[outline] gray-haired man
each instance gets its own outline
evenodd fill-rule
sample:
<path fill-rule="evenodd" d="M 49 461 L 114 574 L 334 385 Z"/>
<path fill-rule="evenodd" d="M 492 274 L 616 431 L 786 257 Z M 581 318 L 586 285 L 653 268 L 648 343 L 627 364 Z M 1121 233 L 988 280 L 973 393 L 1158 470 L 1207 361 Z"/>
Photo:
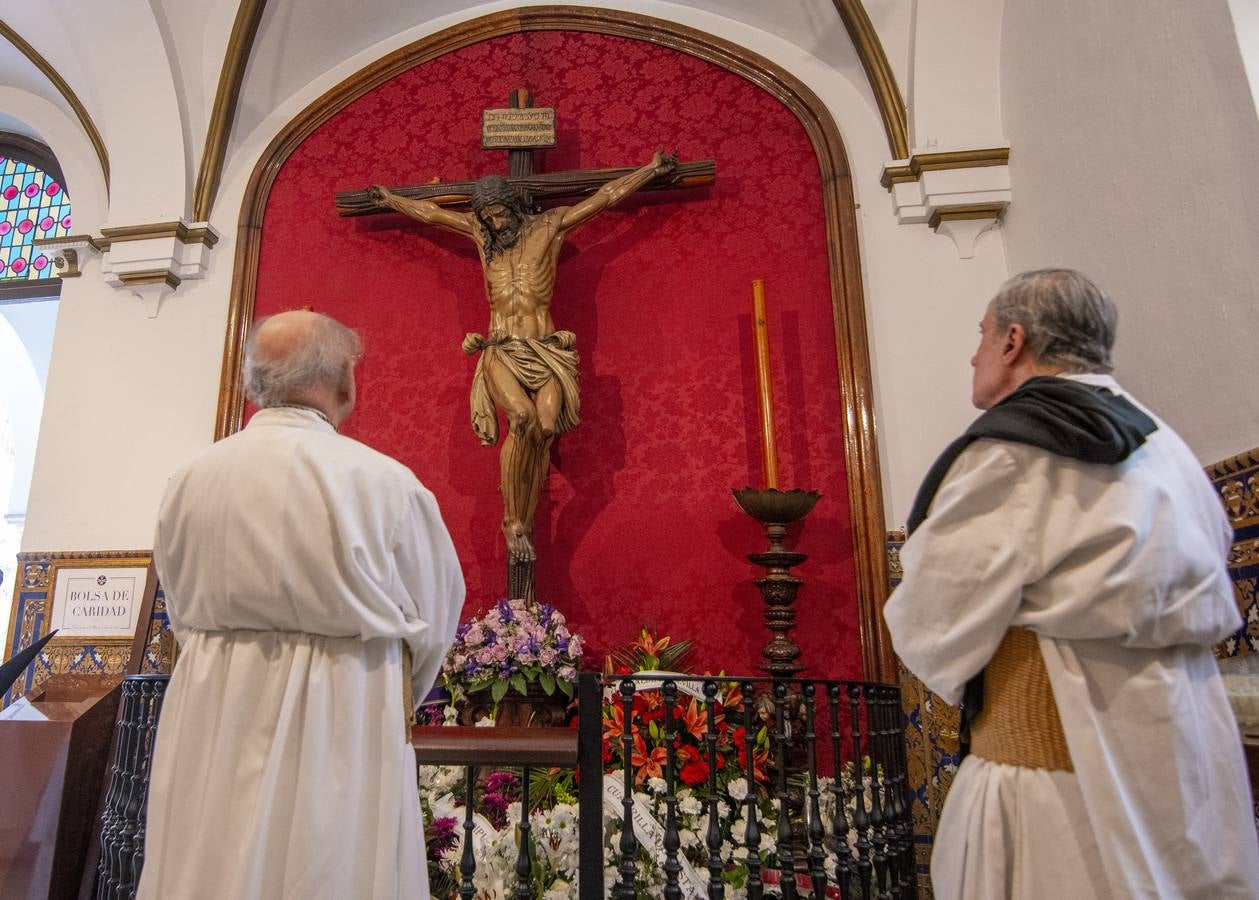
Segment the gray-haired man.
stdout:
<path fill-rule="evenodd" d="M 291 897 L 415 898 L 428 896 L 415 762 L 403 716 L 404 684 L 419 698 L 430 689 L 453 635 L 465 595 L 462 573 L 433 496 L 404 465 L 336 432 L 354 405 L 358 337 L 333 319 L 308 312 L 288 312 L 258 323 L 246 351 L 245 380 L 250 398 L 261 408 L 242 431 L 212 446 L 173 475 L 160 510 L 154 556 L 181 651 L 159 725 L 151 783 L 141 900 L 273 900 Z"/>
<path fill-rule="evenodd" d="M 1080 273 L 1059 269 L 1024 273 L 1007 282 L 986 309 L 973 365 L 973 403 L 985 411 L 931 468 L 909 517 L 911 535 L 902 551 L 905 578 L 884 609 L 894 645 L 908 668 L 951 704 L 962 701 L 971 743 L 943 810 L 932 859 L 933 888 L 939 900 L 993 900 L 1009 898 L 1254 898 L 1259 887 L 1259 854 L 1239 736 L 1210 647 L 1241 625 L 1225 565 L 1232 529 L 1194 454 L 1174 432 L 1128 396 L 1109 373 L 1118 314 L 1108 297 Z"/>

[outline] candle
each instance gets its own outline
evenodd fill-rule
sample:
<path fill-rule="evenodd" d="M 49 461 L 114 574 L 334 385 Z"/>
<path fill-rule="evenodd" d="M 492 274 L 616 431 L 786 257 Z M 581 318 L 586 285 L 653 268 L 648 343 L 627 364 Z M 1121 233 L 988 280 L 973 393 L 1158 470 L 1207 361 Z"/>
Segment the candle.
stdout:
<path fill-rule="evenodd" d="M 758 392 L 762 427 L 762 446 L 767 489 L 778 489 L 778 477 L 773 418 L 772 389 L 766 312 L 763 280 L 757 279 L 752 282 L 754 313 L 754 328 L 756 352 Z"/>

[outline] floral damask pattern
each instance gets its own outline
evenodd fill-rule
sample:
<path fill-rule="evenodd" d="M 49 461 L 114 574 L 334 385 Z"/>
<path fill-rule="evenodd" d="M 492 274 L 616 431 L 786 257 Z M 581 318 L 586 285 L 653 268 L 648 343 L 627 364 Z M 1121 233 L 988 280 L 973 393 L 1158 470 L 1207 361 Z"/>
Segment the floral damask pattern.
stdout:
<path fill-rule="evenodd" d="M 810 140 L 790 111 L 751 82 L 685 54 L 630 38 L 543 31 L 485 40 L 406 71 L 348 106 L 311 134 L 281 167 L 267 202 L 259 263 L 257 315 L 309 305 L 359 328 L 366 341 L 358 408 L 346 432 L 405 462 L 436 493 L 465 567 L 472 617 L 501 596 L 506 581 L 496 451 L 480 447 L 469 425 L 468 392 L 474 362 L 459 351 L 464 333 L 485 330 L 487 315 L 479 263 L 471 243 L 395 215 L 340 220 L 333 194 L 378 182 L 391 187 L 506 172 L 505 155 L 479 149 L 480 110 L 504 106 L 511 89 L 527 85 L 538 105 L 557 109 L 558 146 L 535 154 L 538 171 L 638 165 L 662 146 L 687 159 L 715 158 L 718 178 L 710 189 L 637 196 L 572 233 L 560 260 L 553 316 L 558 327 L 575 331 L 581 359 L 582 425 L 560 439 L 537 515 L 538 597 L 559 607 L 599 654 L 644 625 L 698 634 L 697 667 L 752 672 L 769 634 L 761 627 L 762 605 L 746 555 L 766 546 L 758 526 L 732 504 L 731 487 L 763 484 L 751 316 L 751 281 L 766 280 L 781 484 L 820 490 L 824 497 L 798 534 L 797 549 L 807 554 L 796 635 L 813 676 L 859 677 L 859 636 L 836 348 L 820 170 Z"/>

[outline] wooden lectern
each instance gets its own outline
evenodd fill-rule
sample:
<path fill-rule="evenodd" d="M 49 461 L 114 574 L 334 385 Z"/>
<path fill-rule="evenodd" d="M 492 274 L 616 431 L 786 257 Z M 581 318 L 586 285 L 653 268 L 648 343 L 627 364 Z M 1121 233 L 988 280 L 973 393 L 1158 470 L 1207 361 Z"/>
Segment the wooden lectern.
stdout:
<path fill-rule="evenodd" d="M 0 835 L 0 898 L 77 898 L 91 842 L 122 688 L 117 680 L 91 676 L 60 675 L 49 678 L 28 699 L 46 721 L 0 721 Z"/>

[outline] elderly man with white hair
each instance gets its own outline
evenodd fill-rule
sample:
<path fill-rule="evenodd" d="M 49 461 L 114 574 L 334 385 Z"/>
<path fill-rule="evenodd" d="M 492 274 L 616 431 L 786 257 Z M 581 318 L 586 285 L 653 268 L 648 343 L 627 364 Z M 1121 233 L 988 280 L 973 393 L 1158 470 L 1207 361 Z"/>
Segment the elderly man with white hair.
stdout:
<path fill-rule="evenodd" d="M 249 338 L 244 373 L 247 393 L 259 409 L 245 429 L 205 450 L 173 475 L 161 505 L 154 554 L 180 652 L 159 724 L 151 779 L 141 900 L 280 900 L 284 898 L 417 898 L 429 896 L 414 759 L 404 714 L 404 693 L 420 699 L 431 688 L 456 627 L 464 598 L 464 578 L 434 497 L 405 466 L 337 432 L 354 405 L 359 340 L 353 332 L 326 316 L 296 310 L 260 321 Z"/>
<path fill-rule="evenodd" d="M 1259 897 L 1259 849 L 1240 740 L 1211 647 L 1241 625 L 1225 562 L 1233 534 L 1220 502 L 1193 454 L 1175 433 L 1129 396 L 1109 373 L 1118 315 L 1108 296 L 1078 272 L 1055 269 L 1024 273 L 1006 282 L 986 310 L 974 359 L 973 404 L 985 411 L 931 468 L 909 516 L 910 536 L 901 552 L 905 578 L 884 609 L 894 646 L 908 668 L 949 703 L 963 702 L 970 747 L 945 802 L 932 856 L 932 882 L 938 900 L 1145 898 L 1230 900 Z"/>

